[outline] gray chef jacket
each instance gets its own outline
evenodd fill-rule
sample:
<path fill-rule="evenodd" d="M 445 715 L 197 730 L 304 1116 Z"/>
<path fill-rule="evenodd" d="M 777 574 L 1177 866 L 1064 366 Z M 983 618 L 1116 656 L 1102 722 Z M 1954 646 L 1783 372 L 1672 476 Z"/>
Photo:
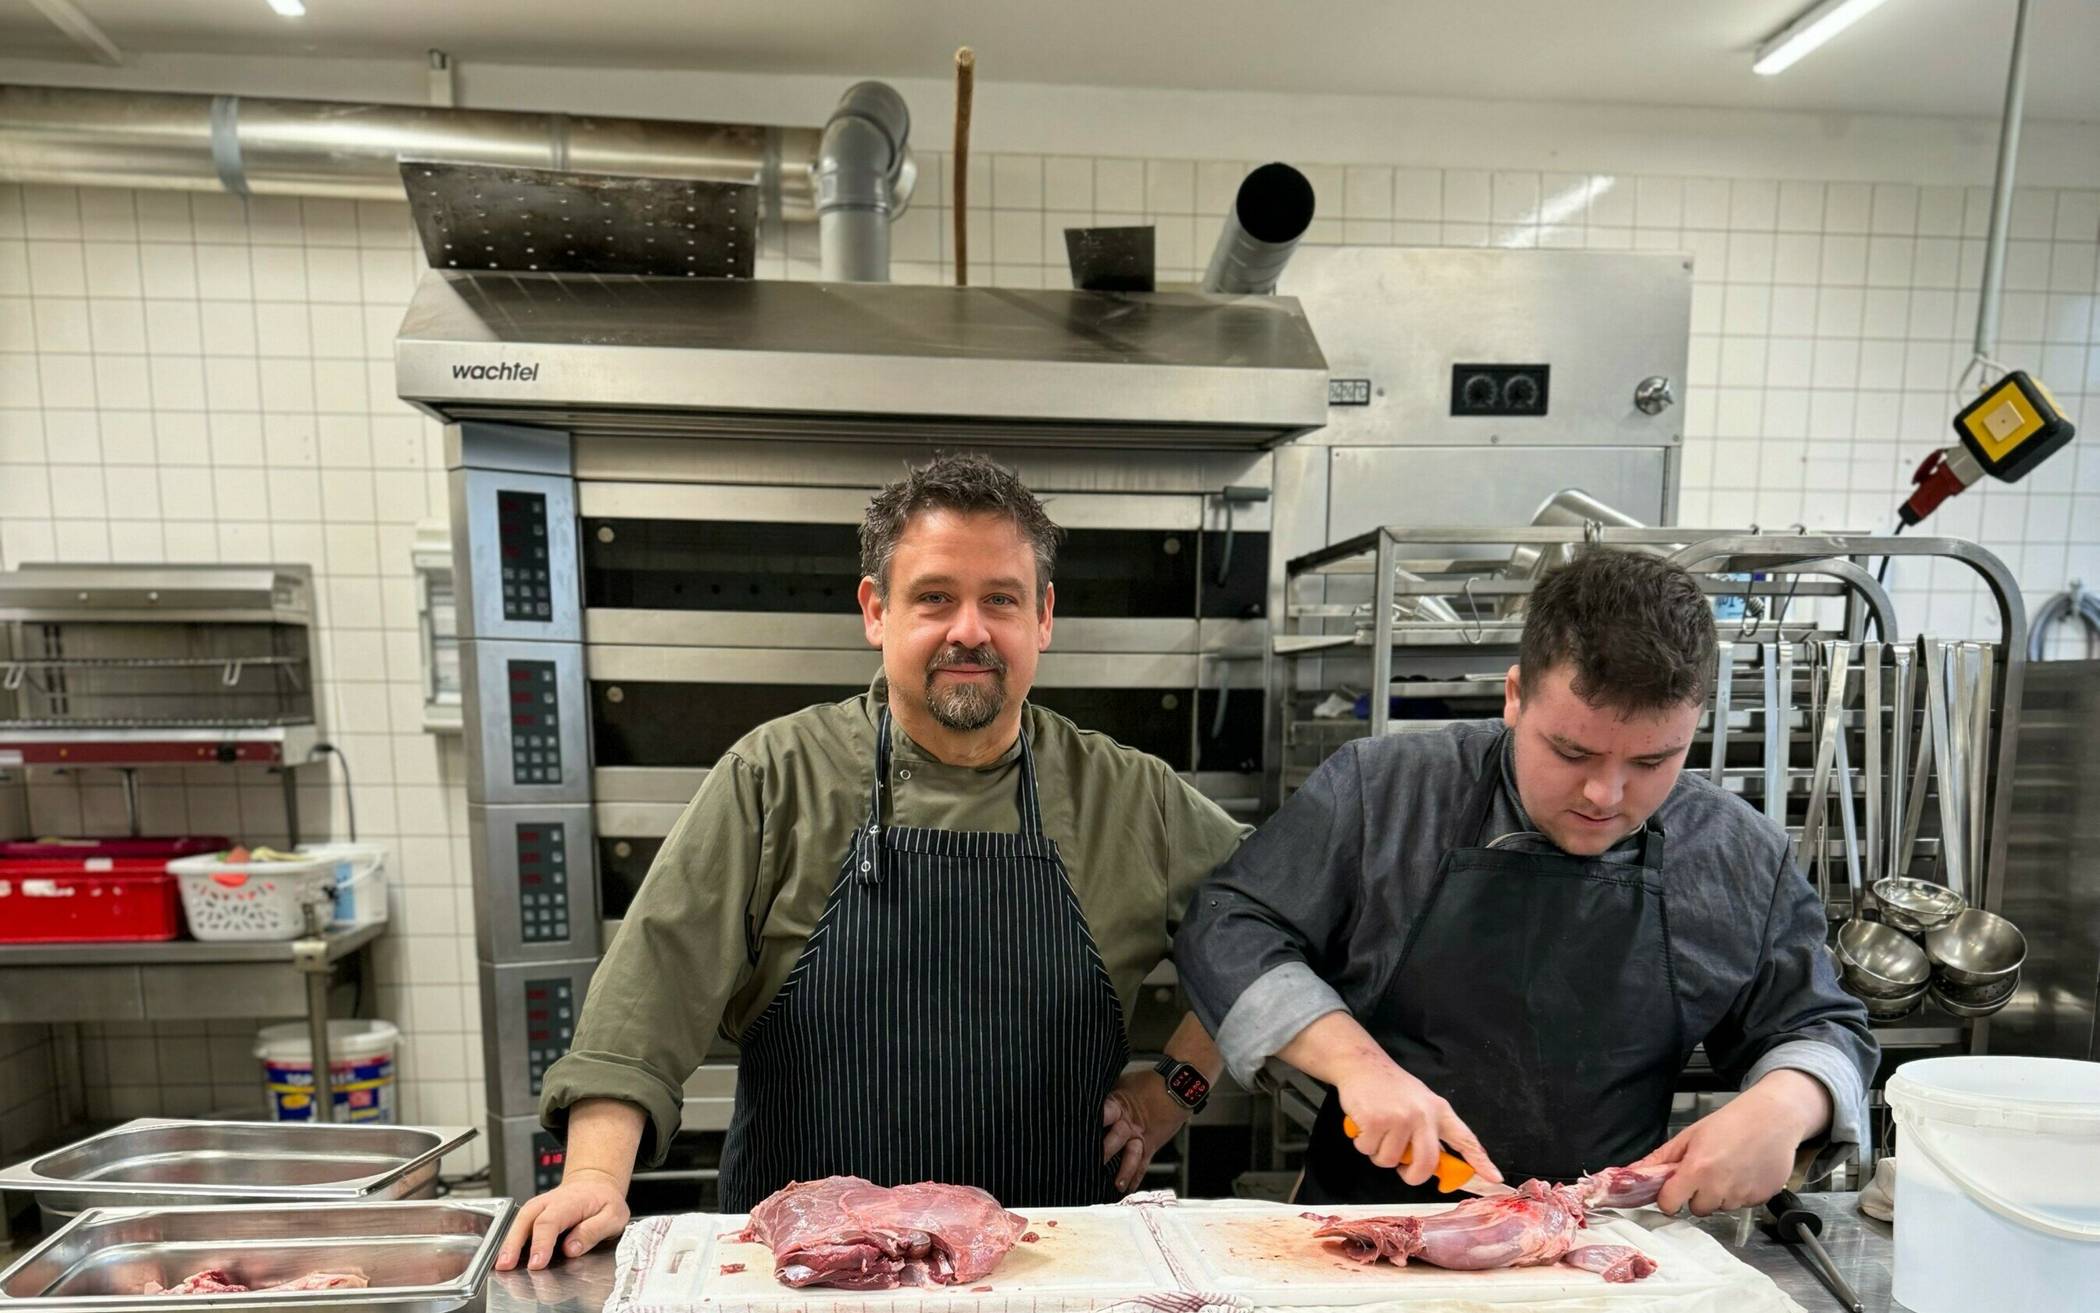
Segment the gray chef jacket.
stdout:
<path fill-rule="evenodd" d="M 1410 926 L 1424 905 L 1445 851 L 1483 845 L 1554 850 L 1532 827 L 1518 799 L 1511 758 L 1513 738 L 1500 722 L 1471 722 L 1432 732 L 1352 741 L 1336 753 L 1197 891 L 1177 936 L 1174 961 L 1195 1009 L 1242 1083 L 1309 1024 L 1327 1013 L 1373 1006 L 1395 975 Z M 1664 863 L 1676 995 L 1687 1037 L 1700 1041 L 1721 1076 L 1744 1089 L 1775 1069 L 1794 1068 L 1817 1078 L 1832 1095 L 1833 1119 L 1817 1172 L 1855 1152 L 1865 1136 L 1865 1092 L 1880 1059 L 1862 1004 L 1840 989 L 1828 951 L 1825 907 L 1793 861 L 1789 837 L 1778 824 L 1701 776 L 1685 772 L 1652 818 L 1666 836 Z M 1481 835 L 1457 833 L 1493 736 L 1501 783 Z M 1629 835 L 1602 860 L 1638 860 L 1638 839 Z"/>

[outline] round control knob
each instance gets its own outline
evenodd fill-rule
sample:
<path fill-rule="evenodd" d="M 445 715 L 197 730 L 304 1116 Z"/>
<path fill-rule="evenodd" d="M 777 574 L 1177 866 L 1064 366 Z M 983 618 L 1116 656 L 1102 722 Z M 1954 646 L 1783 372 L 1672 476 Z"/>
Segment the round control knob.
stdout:
<path fill-rule="evenodd" d="M 1464 381 L 1462 393 L 1465 406 L 1472 410 L 1488 410 L 1496 405 L 1500 391 L 1494 378 L 1485 374 L 1474 374 Z"/>
<path fill-rule="evenodd" d="M 1503 388 L 1503 395 L 1507 410 L 1524 412 L 1535 410 L 1539 404 L 1540 390 L 1537 380 L 1531 375 L 1517 374 L 1508 379 Z"/>
<path fill-rule="evenodd" d="M 1671 379 L 1663 376 L 1652 376 L 1643 380 L 1637 385 L 1634 397 L 1636 407 L 1645 414 L 1656 415 L 1671 406 L 1675 400 Z"/>

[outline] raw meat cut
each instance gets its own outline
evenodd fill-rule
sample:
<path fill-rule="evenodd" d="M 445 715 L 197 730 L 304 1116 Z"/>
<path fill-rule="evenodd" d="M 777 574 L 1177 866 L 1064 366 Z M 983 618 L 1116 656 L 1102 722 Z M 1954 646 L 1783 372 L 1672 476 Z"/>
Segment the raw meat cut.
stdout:
<path fill-rule="evenodd" d="M 1592 1245 L 1572 1249 L 1562 1260 L 1564 1264 L 1599 1273 L 1607 1282 L 1624 1283 L 1645 1278 L 1657 1269 L 1655 1261 L 1634 1247 L 1622 1245 Z"/>
<path fill-rule="evenodd" d="M 1451 1270 L 1475 1270 L 1568 1262 L 1617 1282 L 1641 1279 L 1656 1270 L 1653 1261 L 1628 1246 L 1574 1246 L 1579 1232 L 1587 1227 L 1587 1210 L 1594 1207 L 1629 1208 L 1652 1203 L 1673 1168 L 1617 1168 L 1595 1173 L 1569 1187 L 1529 1180 L 1512 1195 L 1471 1199 L 1443 1213 L 1349 1218 L 1308 1213 L 1304 1216 L 1321 1224 L 1314 1235 L 1334 1242 L 1331 1248 L 1359 1262 L 1405 1265 L 1411 1258 Z"/>
<path fill-rule="evenodd" d="M 1644 1168 L 1628 1167 L 1609 1168 L 1586 1177 L 1575 1187 L 1582 1195 L 1586 1205 L 1595 1208 L 1629 1209 L 1643 1207 L 1654 1203 L 1662 1187 L 1674 1173 L 1674 1163 Z"/>
<path fill-rule="evenodd" d="M 146 1295 L 194 1295 L 259 1292 L 295 1292 L 368 1287 L 369 1281 L 364 1276 L 350 1273 L 315 1272 L 291 1280 L 255 1288 L 236 1281 L 224 1269 L 207 1269 L 196 1273 L 171 1286 L 163 1287 L 154 1281 L 147 1281 L 140 1293 Z"/>
<path fill-rule="evenodd" d="M 929 1183 L 881 1188 L 861 1178 L 833 1176 L 819 1181 L 791 1183 L 753 1208 L 741 1240 L 764 1243 L 774 1251 L 776 1279 L 791 1287 L 825 1285 L 858 1290 L 886 1289 L 904 1285 L 942 1285 L 972 1282 L 992 1272 L 1021 1236 L 1028 1223 L 980 1188 Z"/>

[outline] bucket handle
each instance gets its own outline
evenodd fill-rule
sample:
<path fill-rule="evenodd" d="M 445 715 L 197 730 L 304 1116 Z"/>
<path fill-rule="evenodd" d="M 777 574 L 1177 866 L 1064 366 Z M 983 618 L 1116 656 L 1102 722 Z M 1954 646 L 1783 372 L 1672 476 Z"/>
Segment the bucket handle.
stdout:
<path fill-rule="evenodd" d="M 1991 1211 L 2023 1227 L 2063 1239 L 2091 1243 L 2100 1242 L 2100 1226 L 2074 1224 L 2028 1210 L 1989 1189 L 1932 1148 L 1928 1132 L 1921 1125 L 1899 1114 L 1899 1119 L 1909 1133 L 1905 1143 L 1917 1148 L 1932 1165 L 1956 1185 Z"/>

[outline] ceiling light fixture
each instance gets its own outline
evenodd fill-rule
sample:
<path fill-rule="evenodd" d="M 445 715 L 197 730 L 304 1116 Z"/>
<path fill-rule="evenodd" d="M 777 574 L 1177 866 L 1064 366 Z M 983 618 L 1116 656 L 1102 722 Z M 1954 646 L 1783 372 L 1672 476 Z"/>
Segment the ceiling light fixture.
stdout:
<path fill-rule="evenodd" d="M 306 13 L 305 7 L 302 0 L 267 0 L 269 7 L 279 16 L 287 18 L 295 18 L 304 17 Z"/>
<path fill-rule="evenodd" d="M 1821 0 L 1757 49 L 1752 71 L 1762 76 L 1778 74 L 1835 37 L 1882 4 L 1886 0 Z"/>

